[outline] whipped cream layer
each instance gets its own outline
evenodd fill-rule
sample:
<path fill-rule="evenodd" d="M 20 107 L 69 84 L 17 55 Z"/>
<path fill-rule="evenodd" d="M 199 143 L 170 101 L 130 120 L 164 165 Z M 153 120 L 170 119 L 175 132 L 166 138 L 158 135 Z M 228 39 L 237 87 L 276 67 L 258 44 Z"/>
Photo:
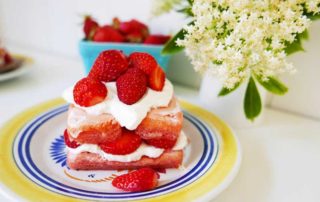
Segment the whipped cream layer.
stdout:
<path fill-rule="evenodd" d="M 107 153 L 102 150 L 98 145 L 94 144 L 83 144 L 76 148 L 75 149 L 67 147 L 68 151 L 73 155 L 78 154 L 84 152 L 88 152 L 98 154 L 105 159 L 109 161 L 128 162 L 136 161 L 140 160 L 143 156 L 146 156 L 150 158 L 158 158 L 164 151 L 164 149 L 159 148 L 149 145 L 145 143 L 142 143 L 138 149 L 132 153 L 124 155 L 116 155 Z M 186 147 L 188 143 L 188 139 L 185 134 L 184 132 L 181 132 L 174 147 L 173 146 L 172 150 L 181 150 L 185 148 Z"/>
<path fill-rule="evenodd" d="M 108 94 L 105 100 L 93 106 L 87 107 L 82 107 L 78 105 L 74 102 L 73 95 L 73 87 L 66 89 L 63 94 L 63 98 L 68 102 L 73 104 L 77 107 L 82 109 L 89 114 L 94 115 L 100 115 L 104 113 L 109 113 L 118 121 L 121 126 L 133 131 L 137 127 L 146 116 L 149 111 L 153 108 L 164 107 L 168 106 L 173 96 L 173 87 L 170 81 L 166 79 L 164 87 L 162 91 L 155 91 L 148 87 L 144 96 L 137 102 L 131 105 L 127 105 L 119 100 L 117 95 L 116 82 L 109 82 L 105 83 L 108 90 Z"/>

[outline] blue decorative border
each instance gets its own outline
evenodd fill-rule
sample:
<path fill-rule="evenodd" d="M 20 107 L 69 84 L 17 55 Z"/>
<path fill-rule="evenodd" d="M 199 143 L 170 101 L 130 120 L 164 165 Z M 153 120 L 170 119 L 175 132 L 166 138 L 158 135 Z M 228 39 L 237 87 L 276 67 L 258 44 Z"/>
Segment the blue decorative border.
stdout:
<path fill-rule="evenodd" d="M 202 155 L 198 163 L 187 173 L 176 180 L 164 185 L 158 187 L 157 189 L 145 192 L 131 193 L 121 193 L 99 192 L 89 191 L 69 186 L 56 181 L 50 177 L 46 175 L 36 166 L 31 157 L 30 150 L 29 150 L 31 141 L 33 136 L 39 128 L 39 127 L 52 118 L 67 111 L 68 106 L 66 105 L 50 111 L 42 115 L 30 122 L 18 135 L 15 140 L 13 149 L 17 147 L 18 155 L 16 156 L 13 154 L 14 159 L 17 165 L 23 174 L 38 185 L 57 193 L 78 198 L 85 197 L 91 199 L 136 199 L 155 196 L 160 194 L 164 194 L 175 190 L 182 187 L 186 186 L 201 177 L 213 164 L 218 154 L 217 153 L 213 156 L 215 149 L 218 150 L 218 142 L 213 131 L 208 129 L 206 125 L 194 116 L 184 111 L 184 117 L 192 123 L 197 129 L 199 131 L 204 142 L 204 147 Z M 20 168 L 17 161 L 21 162 L 22 168 Z"/>

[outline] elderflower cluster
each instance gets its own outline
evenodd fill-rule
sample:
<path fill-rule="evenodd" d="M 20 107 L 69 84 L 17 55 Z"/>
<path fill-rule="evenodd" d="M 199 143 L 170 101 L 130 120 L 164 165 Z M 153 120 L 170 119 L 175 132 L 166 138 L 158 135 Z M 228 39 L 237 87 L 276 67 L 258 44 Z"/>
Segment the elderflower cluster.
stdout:
<path fill-rule="evenodd" d="M 186 34 L 184 39 L 179 39 L 175 42 L 180 46 L 184 46 L 187 54 L 196 70 L 202 72 L 208 70 L 220 79 L 226 88 L 232 88 L 237 84 L 242 81 L 253 73 L 261 77 L 266 80 L 270 76 L 274 76 L 286 72 L 292 72 L 295 70 L 292 64 L 286 61 L 286 56 L 285 49 L 286 45 L 294 42 L 297 33 L 302 33 L 309 26 L 310 20 L 304 15 L 304 11 L 311 13 L 318 13 L 320 10 L 320 0 L 258 0 L 254 1 L 250 0 L 194 0 L 192 7 L 192 11 L 194 15 L 194 23 L 185 26 Z"/>

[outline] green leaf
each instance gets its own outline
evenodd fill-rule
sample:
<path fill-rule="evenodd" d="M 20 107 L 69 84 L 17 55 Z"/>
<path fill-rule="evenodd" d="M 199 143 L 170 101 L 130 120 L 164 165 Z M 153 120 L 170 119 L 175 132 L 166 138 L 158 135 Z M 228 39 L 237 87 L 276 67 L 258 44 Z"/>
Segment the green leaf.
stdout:
<path fill-rule="evenodd" d="M 260 76 L 255 76 L 255 77 L 257 80 L 265 89 L 274 94 L 281 95 L 285 95 L 283 94 L 287 93 L 288 89 L 284 84 L 277 79 L 273 77 L 268 77 L 268 79 L 267 81 L 263 81 Z"/>
<path fill-rule="evenodd" d="M 182 29 L 173 37 L 165 44 L 163 49 L 162 50 L 161 54 L 165 55 L 169 54 L 173 54 L 183 50 L 185 48 L 180 46 L 179 47 L 176 43 L 176 40 L 179 39 L 184 39 L 185 33 L 186 33 L 184 29 Z"/>
<path fill-rule="evenodd" d="M 299 37 L 298 36 L 295 40 L 295 41 L 290 44 L 289 43 L 285 49 L 286 54 L 289 55 L 300 51 L 304 51 L 304 48 L 302 46 L 301 41 Z"/>
<path fill-rule="evenodd" d="M 309 34 L 307 30 L 305 30 L 305 31 L 296 35 L 295 41 L 290 44 L 287 44 L 287 48 L 286 46 L 285 51 L 287 54 L 288 55 L 301 51 L 305 51 L 302 45 L 302 40 L 308 40 L 309 38 Z"/>
<path fill-rule="evenodd" d="M 231 89 L 224 87 L 221 89 L 218 95 L 220 98 L 220 96 L 224 96 L 232 92 L 238 88 L 240 86 L 241 82 L 240 82 L 236 84 L 235 85 L 232 89 L 231 87 Z"/>
<path fill-rule="evenodd" d="M 254 80 L 251 76 L 245 93 L 244 105 L 244 109 L 246 117 L 252 121 L 260 114 L 262 106 L 261 101 L 261 99 L 257 88 Z"/>
<path fill-rule="evenodd" d="M 173 37 L 165 44 L 163 49 L 162 50 L 161 54 L 165 55 L 169 54 L 173 54 L 183 50 L 185 48 L 180 46 L 179 47 L 176 43 L 176 40 L 179 39 L 184 39 L 186 32 L 183 28 Z M 191 25 L 195 22 L 191 21 L 193 22 L 188 23 L 188 25 Z"/>
<path fill-rule="evenodd" d="M 179 10 L 176 11 L 182 13 L 183 13 L 188 16 L 193 16 L 192 8 L 190 7 L 185 7 L 187 8 L 183 8 Z"/>

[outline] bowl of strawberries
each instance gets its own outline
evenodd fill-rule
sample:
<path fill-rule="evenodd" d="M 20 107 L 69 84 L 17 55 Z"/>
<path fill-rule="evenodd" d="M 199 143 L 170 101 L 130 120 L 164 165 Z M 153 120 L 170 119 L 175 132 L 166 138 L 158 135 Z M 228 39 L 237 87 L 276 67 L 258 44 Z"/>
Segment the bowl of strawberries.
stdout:
<path fill-rule="evenodd" d="M 148 26 L 141 22 L 134 19 L 127 21 L 121 21 L 117 18 L 113 18 L 112 23 L 103 26 L 98 24 L 96 20 L 89 16 L 86 16 L 83 24 L 83 29 L 85 37 L 79 44 L 80 53 L 84 64 L 86 74 L 89 73 L 94 62 L 98 56 L 102 51 L 115 49 L 123 51 L 126 56 L 134 52 L 147 52 L 153 56 L 161 67 L 166 71 L 170 57 L 170 56 L 161 54 L 162 47 L 171 37 L 167 35 L 157 34 L 150 34 Z"/>

